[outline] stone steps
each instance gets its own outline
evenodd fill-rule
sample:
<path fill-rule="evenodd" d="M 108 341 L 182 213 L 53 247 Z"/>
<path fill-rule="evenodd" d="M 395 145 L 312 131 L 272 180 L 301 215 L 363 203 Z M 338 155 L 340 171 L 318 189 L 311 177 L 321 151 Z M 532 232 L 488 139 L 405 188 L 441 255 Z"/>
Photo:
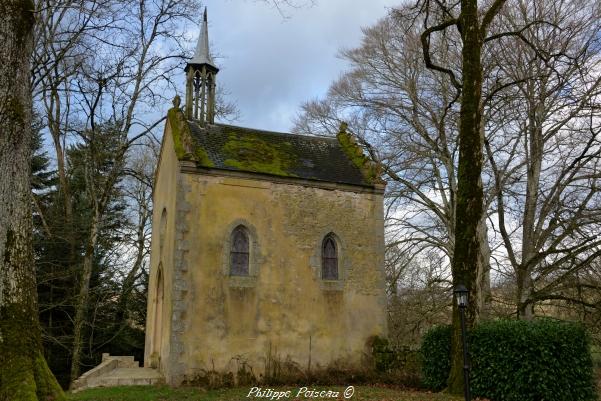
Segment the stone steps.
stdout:
<path fill-rule="evenodd" d="M 138 385 L 152 385 L 164 383 L 164 380 L 160 373 L 153 369 L 149 368 L 117 368 L 107 373 L 97 377 L 89 379 L 87 384 L 87 388 Z"/>
<path fill-rule="evenodd" d="M 111 356 L 107 354 L 103 354 L 102 363 L 95 368 L 85 373 L 76 380 L 72 386 L 72 391 L 77 392 L 88 388 L 136 385 L 149 385 L 162 384 L 165 382 L 163 376 L 155 369 L 139 367 L 139 363 L 135 361 L 133 356 Z"/>

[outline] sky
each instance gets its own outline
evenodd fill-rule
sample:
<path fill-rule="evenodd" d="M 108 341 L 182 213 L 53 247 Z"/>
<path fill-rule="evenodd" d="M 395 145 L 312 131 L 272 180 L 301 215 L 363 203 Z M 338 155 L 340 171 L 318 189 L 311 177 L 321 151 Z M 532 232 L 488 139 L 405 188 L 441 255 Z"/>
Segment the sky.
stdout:
<path fill-rule="evenodd" d="M 332 82 L 347 68 L 346 62 L 338 57 L 339 49 L 356 47 L 360 44 L 362 35 L 361 28 L 372 25 L 385 15 L 390 8 L 399 4 L 400 0 L 315 0 L 315 6 L 284 10 L 286 19 L 272 6 L 260 0 L 204 0 L 203 4 L 208 7 L 209 33 L 211 52 L 220 71 L 217 76 L 217 84 L 229 93 L 227 99 L 236 103 L 241 117 L 231 124 L 261 129 L 289 132 L 293 124 L 293 120 L 303 102 L 323 96 Z M 197 33 L 191 33 L 195 45 Z"/>

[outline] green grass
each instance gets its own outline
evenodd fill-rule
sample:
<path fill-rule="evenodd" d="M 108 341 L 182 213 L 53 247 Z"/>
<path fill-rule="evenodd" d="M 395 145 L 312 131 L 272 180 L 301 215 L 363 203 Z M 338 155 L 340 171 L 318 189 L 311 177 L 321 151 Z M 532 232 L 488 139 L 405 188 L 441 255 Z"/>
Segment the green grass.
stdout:
<path fill-rule="evenodd" d="M 205 390 L 191 387 L 171 388 L 164 386 L 151 387 L 143 386 L 100 388 L 87 390 L 76 394 L 68 394 L 68 401 L 212 401 L 271 401 L 269 397 L 247 397 L 250 387 L 215 390 Z M 462 397 L 454 397 L 444 394 L 401 390 L 393 388 L 372 386 L 355 386 L 354 394 L 349 400 L 356 401 L 462 401 Z M 345 387 L 335 386 L 329 387 L 317 386 L 317 391 L 330 390 L 339 392 L 339 398 L 319 397 L 296 397 L 299 387 L 275 387 L 276 392 L 290 390 L 290 397 L 281 397 L 279 401 L 306 400 L 345 400 L 343 394 Z M 315 387 L 308 386 L 310 391 Z M 270 388 L 264 385 L 263 389 Z"/>

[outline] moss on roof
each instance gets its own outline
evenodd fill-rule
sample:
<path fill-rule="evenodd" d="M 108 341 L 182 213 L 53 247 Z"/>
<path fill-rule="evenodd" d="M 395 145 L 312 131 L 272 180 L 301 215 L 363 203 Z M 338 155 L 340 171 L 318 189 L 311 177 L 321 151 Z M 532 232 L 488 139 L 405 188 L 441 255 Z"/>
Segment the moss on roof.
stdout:
<path fill-rule="evenodd" d="M 228 139 L 222 147 L 223 154 L 228 158 L 223 162 L 227 166 L 242 170 L 282 176 L 298 176 L 291 172 L 291 168 L 297 161 L 297 157 L 290 142 L 274 143 L 267 142 L 255 134 L 241 136 L 232 131 L 228 135 Z"/>
<path fill-rule="evenodd" d="M 176 108 L 169 110 L 168 117 L 172 130 L 176 152 L 179 160 L 194 160 L 199 167 L 248 172 L 283 177 L 291 177 L 329 182 L 372 187 L 380 181 L 373 163 L 363 153 L 350 134 L 343 131 L 335 138 L 298 135 L 257 130 L 221 124 L 210 124 L 202 127 L 195 121 L 185 121 L 182 111 Z"/>
<path fill-rule="evenodd" d="M 171 128 L 171 133 L 173 138 L 175 151 L 179 160 L 195 160 L 199 164 L 206 167 L 213 167 L 214 165 L 203 148 L 194 143 L 194 140 L 191 134 L 190 127 L 183 113 L 177 106 L 169 110 L 167 116 L 169 124 Z"/>
<path fill-rule="evenodd" d="M 358 145 L 355 139 L 351 134 L 347 132 L 347 123 L 341 123 L 337 138 L 343 151 L 355 166 L 359 168 L 368 182 L 373 183 L 380 179 L 381 182 L 381 169 L 379 165 L 373 161 L 363 153 L 363 149 Z"/>

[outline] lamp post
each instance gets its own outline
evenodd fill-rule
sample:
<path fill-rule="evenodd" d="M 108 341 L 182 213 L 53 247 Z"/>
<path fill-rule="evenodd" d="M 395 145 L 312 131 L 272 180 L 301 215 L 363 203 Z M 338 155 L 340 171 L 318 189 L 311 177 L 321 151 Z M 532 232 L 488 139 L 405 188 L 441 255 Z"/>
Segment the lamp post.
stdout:
<path fill-rule="evenodd" d="M 461 329 L 463 349 L 464 373 L 464 393 L 465 401 L 471 401 L 469 381 L 469 371 L 467 341 L 467 336 L 465 324 L 465 310 L 468 305 L 469 292 L 465 286 L 460 284 L 454 288 L 454 293 L 460 312 Z"/>

